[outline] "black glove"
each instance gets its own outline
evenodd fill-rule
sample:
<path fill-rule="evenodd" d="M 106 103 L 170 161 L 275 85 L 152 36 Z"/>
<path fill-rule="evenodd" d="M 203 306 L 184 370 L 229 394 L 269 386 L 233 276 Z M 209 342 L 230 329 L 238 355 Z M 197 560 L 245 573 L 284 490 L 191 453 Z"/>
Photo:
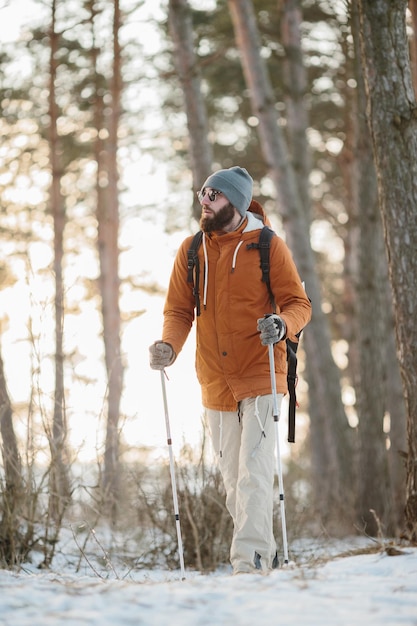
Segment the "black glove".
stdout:
<path fill-rule="evenodd" d="M 155 370 L 163 370 L 170 365 L 175 361 L 176 355 L 171 345 L 167 343 L 160 341 L 156 341 L 149 347 L 150 359 L 150 367 Z"/>
<path fill-rule="evenodd" d="M 260 337 L 262 345 L 275 344 L 285 337 L 286 331 L 286 326 L 282 318 L 275 314 L 274 314 L 258 319 L 257 324 L 257 328 L 260 333 Z"/>

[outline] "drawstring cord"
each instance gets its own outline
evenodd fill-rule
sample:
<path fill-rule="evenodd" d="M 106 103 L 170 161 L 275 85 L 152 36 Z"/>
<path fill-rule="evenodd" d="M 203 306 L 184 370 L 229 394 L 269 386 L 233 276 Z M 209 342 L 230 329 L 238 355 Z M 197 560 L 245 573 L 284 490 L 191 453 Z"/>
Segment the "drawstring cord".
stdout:
<path fill-rule="evenodd" d="M 204 309 L 206 308 L 207 300 L 208 278 L 208 270 L 209 272 L 208 263 L 208 259 L 206 243 L 206 237 L 204 232 L 202 243 L 203 243 L 204 263 L 204 282 L 203 301 L 203 305 Z"/>
<path fill-rule="evenodd" d="M 258 402 L 259 396 L 256 396 L 255 401 L 255 409 L 254 413 L 259 425 L 261 432 L 261 437 L 258 443 L 253 449 L 251 455 L 252 459 L 256 454 L 261 444 L 262 438 L 262 435 L 265 439 L 266 438 L 266 434 L 260 418 L 258 406 Z"/>
<path fill-rule="evenodd" d="M 222 451 L 222 447 L 223 427 L 223 413 L 224 412 L 220 411 L 219 431 L 220 432 L 219 441 L 219 456 L 221 459 L 223 455 Z"/>
<path fill-rule="evenodd" d="M 239 242 L 239 243 L 236 247 L 233 255 L 232 262 L 232 274 L 234 270 L 236 266 L 236 264 L 237 254 L 241 245 L 243 244 L 243 240 Z"/>
<path fill-rule="evenodd" d="M 262 435 L 266 438 L 266 436 L 264 428 L 260 419 L 258 405 L 258 401 L 259 397 L 258 395 L 255 399 L 255 415 L 256 417 L 261 430 Z"/>

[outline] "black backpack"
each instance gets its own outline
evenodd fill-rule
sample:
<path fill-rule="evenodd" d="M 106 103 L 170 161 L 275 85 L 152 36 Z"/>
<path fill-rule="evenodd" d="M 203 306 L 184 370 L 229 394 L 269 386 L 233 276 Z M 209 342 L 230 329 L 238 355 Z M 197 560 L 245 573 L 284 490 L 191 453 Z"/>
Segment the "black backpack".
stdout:
<path fill-rule="evenodd" d="M 287 381 L 289 396 L 288 431 L 288 442 L 295 442 L 295 410 L 297 405 L 296 394 L 296 386 L 298 378 L 297 373 L 297 352 L 298 344 L 286 338 L 287 354 Z M 270 242 L 275 233 L 270 227 L 264 226 L 260 232 L 258 243 L 253 243 L 247 244 L 247 249 L 255 248 L 259 250 L 260 258 L 260 265 L 262 273 L 262 281 L 266 283 L 272 310 L 276 312 L 276 305 L 270 284 L 269 275 L 269 269 L 270 265 L 269 260 Z M 199 316 L 201 312 L 200 301 L 200 288 L 199 284 L 200 274 L 198 251 L 202 241 L 203 232 L 199 231 L 194 236 L 187 253 L 188 257 L 188 267 L 187 282 L 193 283 L 193 294 L 195 298 L 196 315 Z M 299 340 L 302 330 L 297 334 Z"/>

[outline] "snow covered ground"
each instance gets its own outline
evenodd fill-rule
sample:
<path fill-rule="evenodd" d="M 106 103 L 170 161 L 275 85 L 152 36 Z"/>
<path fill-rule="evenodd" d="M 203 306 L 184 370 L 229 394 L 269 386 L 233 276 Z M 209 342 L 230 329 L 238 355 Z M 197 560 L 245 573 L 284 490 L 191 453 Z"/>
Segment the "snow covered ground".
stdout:
<path fill-rule="evenodd" d="M 18 573 L 5 570 L 0 571 L 0 625 L 5 626 L 112 626 L 125 625 L 162 626 L 171 625 L 188 626 L 213 625 L 248 626 L 360 626 L 417 625 L 417 548 L 401 547 L 394 557 L 382 548 L 378 553 L 334 557 L 330 560 L 315 558 L 313 553 L 267 576 L 253 575 L 232 576 L 228 568 L 209 575 L 186 571 L 186 579 L 181 581 L 180 571 L 130 570 L 121 578 L 113 568 L 104 568 L 105 577 L 86 566 L 81 573 L 75 574 L 70 567 L 53 567 L 54 571 L 42 572 L 34 564 L 26 566 Z"/>

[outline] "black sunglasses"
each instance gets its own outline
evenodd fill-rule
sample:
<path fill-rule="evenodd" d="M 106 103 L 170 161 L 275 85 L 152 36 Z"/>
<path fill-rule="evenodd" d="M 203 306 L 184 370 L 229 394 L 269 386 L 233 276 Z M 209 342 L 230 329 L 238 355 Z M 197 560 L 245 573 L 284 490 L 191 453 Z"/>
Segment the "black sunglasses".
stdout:
<path fill-rule="evenodd" d="M 222 192 L 221 191 L 210 189 L 212 190 L 208 191 L 205 188 L 197 192 L 197 197 L 201 203 L 205 196 L 207 194 L 210 201 L 213 202 L 215 201 L 218 195 L 222 194 Z"/>

